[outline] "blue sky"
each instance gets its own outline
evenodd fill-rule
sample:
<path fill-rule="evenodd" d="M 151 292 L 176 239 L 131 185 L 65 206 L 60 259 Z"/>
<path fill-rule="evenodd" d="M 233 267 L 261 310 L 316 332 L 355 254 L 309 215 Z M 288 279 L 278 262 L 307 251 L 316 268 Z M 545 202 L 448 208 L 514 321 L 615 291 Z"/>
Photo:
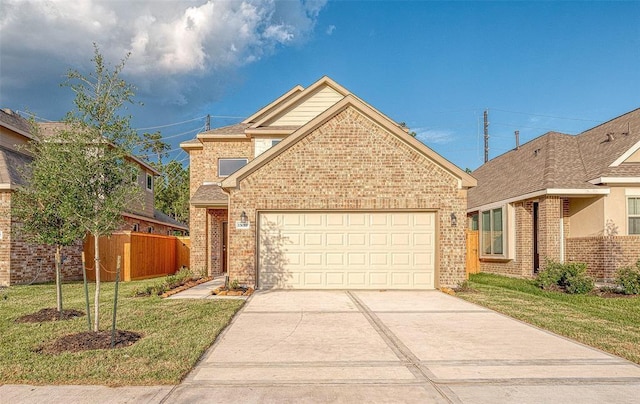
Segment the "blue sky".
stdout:
<path fill-rule="evenodd" d="M 550 130 L 575 134 L 640 106 L 640 2 L 444 2 L 388 1 L 223 2 L 209 3 L 205 1 L 160 2 L 136 1 L 129 7 L 126 2 L 84 1 L 96 7 L 72 7 L 69 1 L 53 1 L 56 17 L 40 24 L 28 36 L 9 36 L 19 24 L 52 11 L 41 9 L 38 2 L 7 0 L 0 7 L 0 107 L 31 111 L 45 119 L 59 119 L 72 105 L 69 90 L 57 87 L 66 68 L 88 69 L 92 41 L 96 41 L 113 63 L 133 48 L 127 79 L 139 87 L 139 98 L 146 106 L 132 109 L 136 128 L 157 127 L 173 145 L 193 137 L 204 123 L 203 116 L 211 113 L 214 127 L 232 123 L 252 113 L 298 83 L 306 87 L 326 74 L 392 119 L 406 122 L 424 143 L 460 167 L 475 169 L 482 163 L 482 112 L 489 108 L 490 158 L 515 147 L 513 131 L 520 130 L 521 144 Z M 175 27 L 187 21 L 196 27 L 177 36 Z M 176 146 L 172 156 L 181 160 L 186 156 Z M 48 46 L 38 43 L 38 39 L 49 38 Z M 182 125 L 166 125 L 189 120 Z"/>

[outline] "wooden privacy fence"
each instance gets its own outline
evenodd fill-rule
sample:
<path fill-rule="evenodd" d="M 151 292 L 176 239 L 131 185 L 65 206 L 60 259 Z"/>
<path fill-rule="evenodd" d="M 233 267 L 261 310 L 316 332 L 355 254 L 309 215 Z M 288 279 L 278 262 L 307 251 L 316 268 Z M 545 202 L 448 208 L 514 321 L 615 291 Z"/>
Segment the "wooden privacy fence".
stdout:
<path fill-rule="evenodd" d="M 142 233 L 120 232 L 99 239 L 100 259 L 101 272 L 100 277 L 102 281 L 115 281 L 117 260 L 119 254 L 121 258 L 121 272 L 120 279 L 127 281 L 157 277 L 173 274 L 183 266 L 189 267 L 189 238 Z M 84 244 L 84 248 L 88 280 L 95 280 L 94 241 L 92 235 L 87 235 Z"/>
<path fill-rule="evenodd" d="M 479 248 L 478 231 L 470 230 L 466 230 L 466 269 L 467 279 L 469 274 L 480 273 Z"/>

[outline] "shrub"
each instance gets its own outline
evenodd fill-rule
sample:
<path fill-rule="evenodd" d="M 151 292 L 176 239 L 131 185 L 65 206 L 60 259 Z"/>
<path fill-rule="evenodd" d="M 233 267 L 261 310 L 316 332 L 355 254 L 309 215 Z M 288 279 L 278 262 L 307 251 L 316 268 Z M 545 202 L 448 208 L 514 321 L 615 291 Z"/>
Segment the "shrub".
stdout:
<path fill-rule="evenodd" d="M 562 278 L 563 272 L 562 264 L 549 260 L 547 260 L 545 270 L 541 271 L 537 276 L 535 280 L 536 285 L 540 287 L 545 290 L 555 290 L 560 286 Z"/>
<path fill-rule="evenodd" d="M 547 260 L 546 265 L 546 269 L 541 272 L 536 279 L 536 284 L 540 287 L 546 290 L 560 288 L 571 294 L 586 294 L 593 290 L 594 286 L 594 280 L 586 274 L 587 265 L 584 263 L 567 263 L 563 264 L 551 260 Z"/>
<path fill-rule="evenodd" d="M 635 294 L 640 294 L 640 260 L 638 260 L 634 266 L 629 266 L 618 269 L 616 278 L 616 282 L 620 287 L 623 293 L 628 295 Z"/>

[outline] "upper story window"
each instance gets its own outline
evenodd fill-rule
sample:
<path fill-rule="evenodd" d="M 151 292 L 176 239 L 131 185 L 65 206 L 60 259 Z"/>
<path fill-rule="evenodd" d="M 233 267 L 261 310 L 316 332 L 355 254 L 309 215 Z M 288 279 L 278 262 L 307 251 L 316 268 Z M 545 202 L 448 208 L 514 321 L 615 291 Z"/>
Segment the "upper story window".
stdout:
<path fill-rule="evenodd" d="M 281 142 L 281 139 L 272 139 L 271 142 L 271 147 L 275 146 L 276 145 Z"/>
<path fill-rule="evenodd" d="M 154 190 L 153 189 L 153 177 L 151 174 L 147 173 L 146 176 L 146 189 L 150 191 Z"/>
<path fill-rule="evenodd" d="M 218 160 L 218 177 L 226 177 L 232 174 L 236 171 L 243 167 L 248 163 L 248 159 L 244 158 L 222 158 Z"/>
<path fill-rule="evenodd" d="M 628 235 L 636 235 L 640 234 L 640 197 L 629 197 L 628 200 Z"/>
<path fill-rule="evenodd" d="M 501 207 L 481 212 L 480 217 L 481 235 L 480 233 L 481 242 L 481 255 L 490 257 L 493 256 L 497 258 L 506 258 L 505 250 L 506 252 L 505 221 L 505 207 Z"/>

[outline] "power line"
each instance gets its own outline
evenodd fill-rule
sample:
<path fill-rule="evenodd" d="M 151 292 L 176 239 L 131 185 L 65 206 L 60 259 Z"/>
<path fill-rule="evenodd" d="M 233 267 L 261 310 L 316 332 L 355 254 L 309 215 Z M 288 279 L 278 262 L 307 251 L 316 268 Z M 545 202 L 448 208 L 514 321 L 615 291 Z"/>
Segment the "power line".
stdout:
<path fill-rule="evenodd" d="M 204 119 L 207 116 L 202 116 L 200 117 L 199 117 L 184 121 L 172 123 L 162 125 L 135 129 L 136 131 L 140 131 L 145 130 L 163 128 L 173 126 L 181 125 L 182 124 Z"/>

